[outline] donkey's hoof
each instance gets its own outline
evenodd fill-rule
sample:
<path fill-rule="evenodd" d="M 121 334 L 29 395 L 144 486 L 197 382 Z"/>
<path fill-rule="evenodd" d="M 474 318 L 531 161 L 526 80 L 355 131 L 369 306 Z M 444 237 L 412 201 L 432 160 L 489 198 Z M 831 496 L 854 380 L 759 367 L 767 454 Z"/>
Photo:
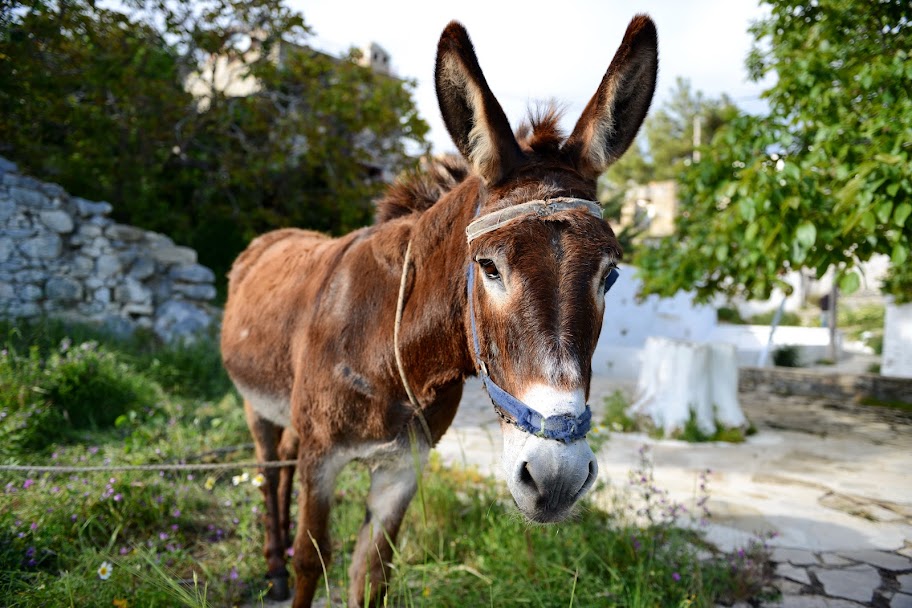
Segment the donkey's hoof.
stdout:
<path fill-rule="evenodd" d="M 282 601 L 286 600 L 290 597 L 290 593 L 288 581 L 288 575 L 284 576 L 266 577 L 270 584 L 267 596 L 271 601 Z"/>

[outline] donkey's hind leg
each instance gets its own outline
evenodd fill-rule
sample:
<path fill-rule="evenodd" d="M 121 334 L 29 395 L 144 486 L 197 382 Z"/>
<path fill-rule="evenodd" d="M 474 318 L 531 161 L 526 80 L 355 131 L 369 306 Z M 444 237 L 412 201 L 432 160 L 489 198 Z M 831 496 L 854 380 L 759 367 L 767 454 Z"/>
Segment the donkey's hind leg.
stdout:
<path fill-rule="evenodd" d="M 417 490 L 418 482 L 428 451 L 422 444 L 416 453 L 408 449 L 403 450 L 395 459 L 383 461 L 371 469 L 371 484 L 367 501 L 365 520 L 359 532 L 349 571 L 349 607 L 381 606 L 388 586 L 389 568 L 398 532 L 408 506 Z"/>
<path fill-rule="evenodd" d="M 271 599 L 284 600 L 289 597 L 288 574 L 285 557 L 286 551 L 285 538 L 282 533 L 282 518 L 279 499 L 280 473 L 279 468 L 265 468 L 260 471 L 266 480 L 260 487 L 266 506 L 265 520 L 266 536 L 264 550 L 267 566 L 267 578 L 271 584 L 269 595 Z M 278 447 L 283 431 L 281 427 L 259 416 L 246 399 L 244 404 L 247 423 L 255 442 L 256 458 L 261 463 L 279 460 Z"/>
<path fill-rule="evenodd" d="M 280 541 L 286 551 L 292 547 L 293 539 L 290 533 L 290 509 L 293 487 L 293 482 L 296 466 L 288 466 L 280 468 L 278 492 Z M 284 461 L 297 459 L 299 443 L 297 433 L 289 426 L 283 431 L 278 449 L 279 459 Z"/>

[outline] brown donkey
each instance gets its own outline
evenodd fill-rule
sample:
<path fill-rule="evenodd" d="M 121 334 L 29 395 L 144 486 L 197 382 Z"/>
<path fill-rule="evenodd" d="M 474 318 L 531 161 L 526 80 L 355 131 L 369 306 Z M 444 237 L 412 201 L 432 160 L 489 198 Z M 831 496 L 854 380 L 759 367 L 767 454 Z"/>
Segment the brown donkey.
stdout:
<path fill-rule="evenodd" d="M 222 333 L 223 360 L 244 401 L 259 460 L 297 459 L 297 467 L 265 469 L 266 531 L 265 554 L 274 598 L 289 595 L 286 550 L 294 546 L 295 607 L 309 607 L 331 549 L 327 522 L 338 472 L 353 459 L 367 463 L 372 473 L 366 515 L 351 561 L 349 605 L 358 606 L 383 600 L 396 533 L 418 484 L 413 449 L 423 458 L 452 423 L 467 376 L 480 374 L 502 420 L 506 482 L 519 510 L 532 521 L 549 522 L 563 520 L 595 481 L 598 463 L 584 438 L 589 426 L 588 398 L 592 356 L 602 324 L 605 294 L 622 250 L 594 203 L 596 178 L 630 146 L 653 97 L 657 70 L 657 38 L 654 24 L 647 16 L 634 17 L 599 87 L 569 137 L 561 135 L 553 109 L 536 117 L 515 136 L 483 75 L 464 27 L 452 21 L 440 36 L 436 64 L 436 89 L 445 124 L 466 162 L 437 161 L 426 175 L 402 179 L 379 204 L 377 223 L 337 239 L 298 229 L 278 230 L 255 239 L 233 265 Z M 289 512 L 295 468 L 300 482 L 297 534 L 289 536 Z"/>

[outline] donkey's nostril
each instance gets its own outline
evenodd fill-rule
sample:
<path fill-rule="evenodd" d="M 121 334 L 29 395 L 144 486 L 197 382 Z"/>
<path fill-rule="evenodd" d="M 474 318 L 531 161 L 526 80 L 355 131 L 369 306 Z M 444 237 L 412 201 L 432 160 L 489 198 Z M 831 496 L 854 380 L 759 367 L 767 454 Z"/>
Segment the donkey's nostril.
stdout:
<path fill-rule="evenodd" d="M 538 492 L 538 486 L 536 482 L 528 468 L 528 462 L 523 462 L 520 467 L 519 474 L 519 480 L 521 484 L 528 486 Z"/>

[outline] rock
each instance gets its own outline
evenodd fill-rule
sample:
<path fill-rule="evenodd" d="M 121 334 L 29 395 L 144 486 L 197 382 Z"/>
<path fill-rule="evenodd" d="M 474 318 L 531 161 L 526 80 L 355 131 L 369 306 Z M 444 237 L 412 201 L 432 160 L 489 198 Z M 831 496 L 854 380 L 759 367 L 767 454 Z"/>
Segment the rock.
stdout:
<path fill-rule="evenodd" d="M 104 317 L 102 321 L 102 327 L 108 332 L 119 337 L 126 337 L 132 335 L 134 328 L 134 324 L 128 319 L 122 316 L 112 314 Z"/>
<path fill-rule="evenodd" d="M 796 565 L 814 565 L 818 564 L 818 560 L 812 552 L 802 549 L 775 547 L 772 552 L 771 560 L 778 563 L 787 562 Z"/>
<path fill-rule="evenodd" d="M 92 258 L 81 255 L 76 255 L 70 263 L 70 272 L 72 276 L 80 278 L 86 278 L 92 273 L 95 263 Z"/>
<path fill-rule="evenodd" d="M 110 277 L 121 272 L 122 266 L 119 258 L 115 255 L 108 254 L 104 254 L 99 256 L 96 262 L 96 275 L 101 278 L 105 278 Z"/>
<path fill-rule="evenodd" d="M 163 340 L 170 343 L 180 339 L 192 339 L 194 335 L 201 333 L 209 328 L 213 320 L 207 312 L 197 305 L 189 302 L 174 300 L 170 300 L 158 308 L 154 328 L 155 333 Z"/>
<path fill-rule="evenodd" d="M 15 295 L 15 291 L 14 286 L 7 282 L 0 282 L 0 302 L 7 302 L 13 299 Z"/>
<path fill-rule="evenodd" d="M 812 569 L 818 580 L 822 584 L 827 595 L 868 603 L 872 600 L 874 591 L 881 586 L 881 577 L 876 569 L 866 564 L 831 570 Z"/>
<path fill-rule="evenodd" d="M 176 264 L 195 264 L 197 261 L 197 255 L 196 251 L 187 247 L 177 246 L 164 246 L 153 248 L 150 252 L 153 258 L 157 261 L 167 265 Z"/>
<path fill-rule="evenodd" d="M 38 286 L 31 284 L 28 284 L 18 287 L 18 295 L 20 299 L 29 302 L 40 300 L 43 296 L 43 290 Z"/>
<path fill-rule="evenodd" d="M 207 284 L 197 284 L 175 283 L 171 285 L 173 291 L 184 295 L 188 298 L 197 300 L 208 301 L 214 299 L 217 295 L 215 286 Z"/>
<path fill-rule="evenodd" d="M 93 290 L 100 288 L 104 286 L 104 281 L 94 276 L 90 276 L 92 277 L 87 278 L 85 282 L 86 287 Z"/>
<path fill-rule="evenodd" d="M 152 300 L 152 295 L 151 291 L 134 278 L 127 277 L 122 284 L 118 285 L 114 291 L 114 297 L 116 301 L 124 303 L 143 304 L 151 304 Z"/>
<path fill-rule="evenodd" d="M 17 186 L 10 188 L 9 193 L 10 197 L 21 205 L 26 207 L 39 208 L 44 208 L 49 207 L 51 202 L 49 198 L 42 192 Z"/>
<path fill-rule="evenodd" d="M 851 565 L 855 562 L 845 559 L 845 558 L 833 553 L 820 553 L 820 562 L 825 565 L 832 566 L 836 566 Z"/>
<path fill-rule="evenodd" d="M 156 270 L 156 262 L 150 257 L 142 255 L 136 258 L 131 267 L 128 274 L 130 276 L 140 280 L 146 279 L 154 274 Z"/>
<path fill-rule="evenodd" d="M 33 302 L 25 302 L 11 301 L 7 308 L 7 313 L 10 317 L 17 318 L 25 318 L 37 316 L 41 314 L 41 310 L 37 303 Z"/>
<path fill-rule="evenodd" d="M 867 563 L 879 568 L 895 572 L 912 569 L 912 560 L 904 556 L 898 554 L 875 550 L 872 549 L 840 553 L 843 557 L 857 561 Z"/>
<path fill-rule="evenodd" d="M 781 577 L 807 585 L 811 584 L 810 578 L 806 569 L 793 566 L 791 564 L 777 564 L 775 571 L 776 575 Z"/>
<path fill-rule="evenodd" d="M 3 197 L 5 198 L 0 198 L 0 222 L 6 221 L 9 218 L 14 214 L 16 209 L 15 203 L 13 200 Z"/>
<path fill-rule="evenodd" d="M 4 262 L 8 260 L 14 248 L 14 245 L 12 239 L 7 237 L 0 237 L 0 262 Z"/>
<path fill-rule="evenodd" d="M 779 603 L 775 604 L 776 608 L 862 608 L 862 605 L 855 602 L 839 599 L 808 595 L 790 595 L 783 597 Z"/>
<path fill-rule="evenodd" d="M 97 215 L 108 215 L 112 210 L 110 203 L 104 202 L 93 202 L 78 197 L 74 197 L 73 200 L 80 215 L 86 217 Z"/>
<path fill-rule="evenodd" d="M 905 592 L 912 594 L 912 574 L 906 574 L 897 576 L 897 583 L 898 581 L 900 591 Z"/>
<path fill-rule="evenodd" d="M 109 304 L 111 301 L 111 289 L 104 287 L 102 287 L 95 290 L 93 295 L 93 299 L 97 302 L 104 304 Z"/>
<path fill-rule="evenodd" d="M 102 230 L 99 226 L 88 224 L 83 223 L 78 230 L 78 234 L 82 236 L 87 238 L 87 243 L 89 239 L 93 239 L 102 235 Z"/>
<path fill-rule="evenodd" d="M 74 223 L 69 214 L 61 210 L 51 210 L 47 211 L 42 211 L 39 215 L 42 223 L 50 229 L 59 234 L 67 234 L 73 231 L 74 227 Z"/>
<path fill-rule="evenodd" d="M 119 224 L 112 224 L 105 229 L 104 233 L 109 239 L 118 240 L 126 242 L 134 242 L 142 240 L 145 235 L 145 231 L 139 228 L 127 225 Z"/>
<path fill-rule="evenodd" d="M 83 296 L 83 287 L 81 283 L 69 277 L 51 277 L 48 281 L 45 287 L 46 297 L 53 301 L 60 302 L 71 302 L 81 300 Z"/>
<path fill-rule="evenodd" d="M 893 596 L 890 602 L 890 608 L 912 608 L 912 595 L 908 595 L 904 593 L 898 593 Z"/>
<path fill-rule="evenodd" d="M 214 273 L 208 268 L 199 264 L 173 266 L 168 275 L 176 281 L 182 281 L 190 283 L 212 283 L 215 279 Z"/>
<path fill-rule="evenodd" d="M 0 177 L 2 177 L 4 173 L 17 173 L 18 169 L 17 164 L 3 157 L 0 157 Z"/>
<path fill-rule="evenodd" d="M 55 234 L 50 234 L 31 238 L 21 243 L 20 249 L 27 257 L 39 259 L 51 259 L 56 258 L 62 253 L 62 240 Z"/>

